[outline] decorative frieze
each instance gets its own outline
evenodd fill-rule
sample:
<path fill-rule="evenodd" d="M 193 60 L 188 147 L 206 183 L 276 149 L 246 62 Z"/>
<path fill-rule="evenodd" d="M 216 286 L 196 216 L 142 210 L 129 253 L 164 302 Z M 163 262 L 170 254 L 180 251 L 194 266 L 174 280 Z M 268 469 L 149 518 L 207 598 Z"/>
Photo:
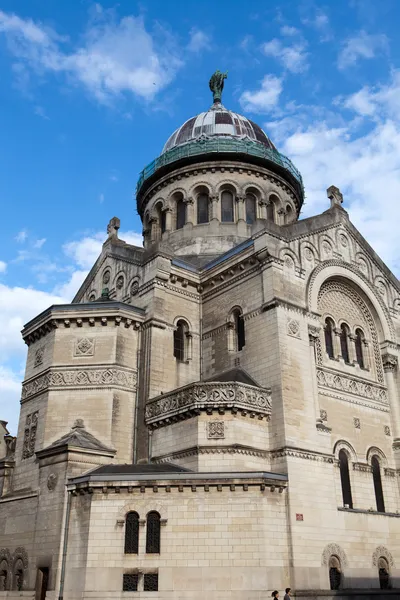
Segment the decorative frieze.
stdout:
<path fill-rule="evenodd" d="M 317 381 L 319 387 L 339 391 L 345 394 L 355 396 L 381 404 L 388 405 L 388 398 L 386 389 L 382 386 L 373 382 L 365 381 L 358 379 L 342 373 L 336 373 L 324 368 L 317 368 Z M 352 401 L 347 396 L 346 401 Z"/>
<path fill-rule="evenodd" d="M 37 429 L 39 410 L 27 415 L 25 425 L 23 446 L 22 459 L 26 459 L 34 455 L 35 450 L 35 446 Z"/>
<path fill-rule="evenodd" d="M 145 417 L 147 425 L 158 427 L 162 423 L 166 424 L 172 420 L 188 418 L 203 410 L 212 413 L 213 410 L 227 410 L 253 416 L 269 417 L 271 413 L 271 391 L 267 389 L 236 382 L 225 383 L 209 382 L 191 384 L 172 392 L 159 396 L 147 404 L 145 412 Z"/>
<path fill-rule="evenodd" d="M 42 393 L 50 389 L 112 387 L 118 387 L 132 391 L 136 384 L 136 372 L 122 367 L 98 368 L 92 368 L 88 367 L 83 370 L 79 369 L 64 369 L 50 370 L 24 383 L 22 389 L 22 401 L 25 401 L 37 394 Z"/>

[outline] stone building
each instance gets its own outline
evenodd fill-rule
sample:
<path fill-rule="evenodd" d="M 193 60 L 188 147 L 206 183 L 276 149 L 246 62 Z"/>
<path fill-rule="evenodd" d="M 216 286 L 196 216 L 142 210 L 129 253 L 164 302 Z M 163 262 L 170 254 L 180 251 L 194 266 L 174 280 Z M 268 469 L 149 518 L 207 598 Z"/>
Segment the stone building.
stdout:
<path fill-rule="evenodd" d="M 215 101 L 209 110 L 188 120 L 171 135 L 160 156 L 142 171 L 137 187 L 137 207 L 143 223 L 144 248 L 131 246 L 118 237 L 119 219 L 112 218 L 101 254 L 71 304 L 52 306 L 27 324 L 22 333 L 28 349 L 18 434 L 0 463 L 0 597 L 87 599 L 133 598 L 233 600 L 262 600 L 274 589 L 294 588 L 297 597 L 396 598 L 400 584 L 400 438 L 398 361 L 400 334 L 400 286 L 396 278 L 351 223 L 338 188 L 328 188 L 330 206 L 319 216 L 298 220 L 304 197 L 302 176 L 255 123 L 221 105 L 221 86 L 212 85 Z"/>

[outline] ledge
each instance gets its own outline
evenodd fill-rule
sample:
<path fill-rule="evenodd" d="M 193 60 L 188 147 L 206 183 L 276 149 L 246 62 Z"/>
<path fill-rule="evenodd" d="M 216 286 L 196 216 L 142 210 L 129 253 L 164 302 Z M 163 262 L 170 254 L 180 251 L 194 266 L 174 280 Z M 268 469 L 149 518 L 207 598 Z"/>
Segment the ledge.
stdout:
<path fill-rule="evenodd" d="M 400 518 L 400 514 L 396 513 L 388 512 L 384 512 L 374 511 L 363 509 L 353 509 L 342 507 L 338 507 L 338 511 L 353 513 L 372 515 L 385 516 L 389 517 Z"/>
<path fill-rule="evenodd" d="M 381 598 L 384 597 L 399 597 L 399 589 L 383 590 L 375 588 L 360 588 L 354 589 L 348 588 L 350 589 L 332 590 L 319 590 L 315 589 L 307 590 L 298 590 L 293 593 L 291 597 L 298 598 L 316 598 L 320 597 L 335 598 L 365 597 L 369 600 L 373 597 Z"/>

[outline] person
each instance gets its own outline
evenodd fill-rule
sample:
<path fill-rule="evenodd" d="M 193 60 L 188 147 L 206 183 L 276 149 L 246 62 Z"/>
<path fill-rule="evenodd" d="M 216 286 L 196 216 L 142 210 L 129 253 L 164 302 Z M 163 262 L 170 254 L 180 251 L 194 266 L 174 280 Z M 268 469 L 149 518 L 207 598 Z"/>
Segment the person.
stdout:
<path fill-rule="evenodd" d="M 284 600 L 290 600 L 291 598 L 291 588 L 287 587 L 289 588 L 286 588 L 285 593 Z"/>
<path fill-rule="evenodd" d="M 273 591 L 271 595 L 274 600 L 278 600 L 279 598 L 279 591 L 275 590 L 276 591 Z"/>

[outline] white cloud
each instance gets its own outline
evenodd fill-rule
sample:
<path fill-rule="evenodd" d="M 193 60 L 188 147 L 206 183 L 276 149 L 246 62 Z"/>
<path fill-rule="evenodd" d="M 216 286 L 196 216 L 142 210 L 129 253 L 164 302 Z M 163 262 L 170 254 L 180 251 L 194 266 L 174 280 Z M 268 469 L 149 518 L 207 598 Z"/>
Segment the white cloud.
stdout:
<path fill-rule="evenodd" d="M 332 32 L 328 15 L 320 10 L 317 9 L 313 16 L 302 19 L 302 21 L 305 25 L 309 26 L 315 30 L 320 33 L 320 42 L 325 42 L 330 41 L 333 37 L 333 32 Z"/>
<path fill-rule="evenodd" d="M 46 120 L 50 120 L 45 111 L 43 107 L 39 106 L 36 106 L 34 110 L 34 113 L 42 118 Z"/>
<path fill-rule="evenodd" d="M 203 31 L 196 28 L 192 28 L 190 32 L 190 40 L 187 47 L 188 51 L 195 53 L 199 53 L 203 50 L 210 50 L 211 41 L 210 37 Z"/>
<path fill-rule="evenodd" d="M 79 240 L 66 243 L 63 247 L 63 250 L 68 257 L 73 259 L 74 262 L 83 270 L 89 270 L 94 264 L 101 252 L 103 243 L 107 240 L 107 235 L 102 232 L 98 232 L 92 235 L 86 236 Z M 120 239 L 130 244 L 142 247 L 143 246 L 141 233 L 132 231 L 128 231 L 124 232 L 120 232 Z"/>
<path fill-rule="evenodd" d="M 283 36 L 294 36 L 298 34 L 299 32 L 300 31 L 296 28 L 291 26 L 284 25 L 281 29 L 280 31 Z"/>
<path fill-rule="evenodd" d="M 3 261 L 0 260 L 0 273 L 5 273 L 7 269 L 7 263 Z"/>
<path fill-rule="evenodd" d="M 170 83 L 183 62 L 173 45 L 173 41 L 159 27 L 153 36 L 146 30 L 143 19 L 139 17 L 128 16 L 119 20 L 111 19 L 107 11 L 100 11 L 87 30 L 82 45 L 69 50 L 67 46 L 68 40 L 58 35 L 54 30 L 44 28 L 42 24 L 0 11 L 0 32 L 6 35 L 11 53 L 20 61 L 23 70 L 26 66 L 40 73 L 65 74 L 68 81 L 81 85 L 100 102 L 108 104 L 116 97 L 123 93 L 129 93 L 144 99 L 152 99 L 156 93 Z"/>
<path fill-rule="evenodd" d="M 99 202 L 102 203 L 103 203 L 105 198 L 104 193 L 100 193 L 99 196 Z"/>
<path fill-rule="evenodd" d="M 284 46 L 282 42 L 279 39 L 275 38 L 270 41 L 263 44 L 261 49 L 266 56 L 271 56 L 275 58 L 289 71 L 293 73 L 301 73 L 308 69 L 306 46 L 305 42 L 299 42 L 289 46 Z"/>
<path fill-rule="evenodd" d="M 0 365 L 0 417 L 8 421 L 8 428 L 11 434 L 16 435 L 17 431 L 18 419 L 20 405 L 19 402 L 21 394 L 21 378 L 18 373 L 17 373 L 10 368 L 4 365 Z"/>
<path fill-rule="evenodd" d="M 241 105 L 245 111 L 260 113 L 268 113 L 276 106 L 283 88 L 282 83 L 282 79 L 272 75 L 266 75 L 261 82 L 261 88 L 257 90 L 247 90 L 242 93 L 239 100 Z"/>
<path fill-rule="evenodd" d="M 38 239 L 33 243 L 33 247 L 37 249 L 43 248 L 42 247 L 45 243 L 46 242 L 46 238 L 40 238 L 42 239 Z"/>
<path fill-rule="evenodd" d="M 364 31 L 360 31 L 357 35 L 349 38 L 344 42 L 338 57 L 338 68 L 343 70 L 344 69 L 356 65 L 359 59 L 373 59 L 377 54 L 386 52 L 388 48 L 388 38 L 383 34 L 368 34 Z"/>
<path fill-rule="evenodd" d="M 26 240 L 28 235 L 26 230 L 22 230 L 16 235 L 15 240 L 19 243 L 24 243 Z"/>
<path fill-rule="evenodd" d="M 391 75 L 391 80 L 388 84 L 371 87 L 365 86 L 362 89 L 346 98 L 339 97 L 336 102 L 354 111 L 360 115 L 366 117 L 373 117 L 376 119 L 384 119 L 388 117 L 398 122 L 400 111 L 400 71 L 393 71 Z"/>

